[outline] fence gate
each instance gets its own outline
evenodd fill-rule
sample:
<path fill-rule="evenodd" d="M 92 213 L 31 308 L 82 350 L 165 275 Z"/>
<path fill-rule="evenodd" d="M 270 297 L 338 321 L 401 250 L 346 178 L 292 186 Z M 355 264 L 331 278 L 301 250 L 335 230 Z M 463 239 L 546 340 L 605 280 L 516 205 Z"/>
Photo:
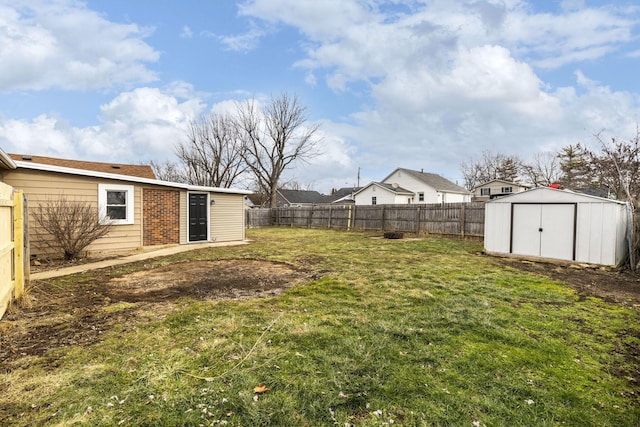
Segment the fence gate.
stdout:
<path fill-rule="evenodd" d="M 21 297 L 24 291 L 25 277 L 24 225 L 23 196 L 22 191 L 16 191 L 10 186 L 0 182 L 0 318 L 3 316 L 8 306 L 13 300 Z"/>

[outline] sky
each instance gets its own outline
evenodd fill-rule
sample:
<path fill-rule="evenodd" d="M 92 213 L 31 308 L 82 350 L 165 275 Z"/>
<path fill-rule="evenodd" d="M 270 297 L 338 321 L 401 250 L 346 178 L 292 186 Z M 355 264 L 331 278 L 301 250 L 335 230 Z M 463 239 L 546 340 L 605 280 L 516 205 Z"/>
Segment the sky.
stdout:
<path fill-rule="evenodd" d="M 525 161 L 542 151 L 557 152 L 561 147 L 579 142 L 594 147 L 594 134 L 625 139 L 634 137 L 640 117 L 640 5 L 639 1 L 407 0 L 274 0 L 218 1 L 0 0 L 0 146 L 5 152 L 118 163 L 175 162 L 175 145 L 183 140 L 188 123 L 204 113 L 230 111 L 237 103 L 251 98 L 263 103 L 283 93 L 295 94 L 306 108 L 310 125 L 319 124 L 319 155 L 288 170 L 284 179 L 327 194 L 332 189 L 356 185 L 360 169 L 360 185 L 381 180 L 398 167 L 434 172 L 462 185 L 461 163 L 480 158 L 483 151 L 518 156 Z"/>

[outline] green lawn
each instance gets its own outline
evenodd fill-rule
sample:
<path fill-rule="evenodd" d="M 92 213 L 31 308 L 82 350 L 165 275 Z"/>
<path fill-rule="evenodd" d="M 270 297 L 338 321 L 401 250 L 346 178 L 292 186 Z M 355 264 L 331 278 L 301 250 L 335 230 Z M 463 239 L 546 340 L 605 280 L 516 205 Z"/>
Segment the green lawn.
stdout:
<path fill-rule="evenodd" d="M 273 229 L 248 230 L 251 245 L 206 250 L 155 261 L 154 265 L 185 259 L 259 259 L 309 266 L 324 276 L 276 297 L 242 301 L 206 302 L 183 299 L 176 302 L 175 310 L 162 319 L 141 316 L 135 324 L 120 325 L 104 333 L 102 342 L 87 347 L 71 346 L 46 356 L 58 359 L 53 368 L 41 358 L 33 358 L 9 372 L 0 371 L 0 425 L 100 425 L 189 426 L 210 425 L 339 426 L 418 425 L 485 426 L 634 426 L 640 424 L 639 378 L 629 378 L 637 370 L 640 329 L 640 311 L 636 308 L 610 304 L 594 298 L 579 298 L 571 288 L 546 278 L 504 267 L 497 259 L 480 255 L 480 243 L 436 238 L 393 240 L 374 239 L 365 234 L 315 230 Z M 55 281 L 56 291 L 94 278 L 95 272 Z M 122 273 L 145 267 L 143 263 L 121 268 Z M 257 384 L 270 389 L 261 395 L 253 393 Z M 96 310 L 119 310 L 117 302 Z"/>

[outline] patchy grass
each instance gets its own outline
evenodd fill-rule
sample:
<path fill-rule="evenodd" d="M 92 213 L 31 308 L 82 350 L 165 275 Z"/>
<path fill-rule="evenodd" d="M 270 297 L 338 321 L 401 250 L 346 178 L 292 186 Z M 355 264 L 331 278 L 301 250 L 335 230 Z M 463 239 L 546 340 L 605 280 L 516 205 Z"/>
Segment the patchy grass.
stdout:
<path fill-rule="evenodd" d="M 206 302 L 183 298 L 161 316 L 140 316 L 106 331 L 99 342 L 86 346 L 66 346 L 1 369 L 0 380 L 5 385 L 0 396 L 0 425 L 186 425 L 372 426 L 377 425 L 463 425 L 509 426 L 586 425 L 611 426 L 639 425 L 640 409 L 637 385 L 640 315 L 636 308 L 609 304 L 595 298 L 582 298 L 562 283 L 511 268 L 479 254 L 481 247 L 477 243 L 435 238 L 419 240 L 381 240 L 364 234 L 293 229 L 248 230 L 252 245 L 199 251 L 119 268 L 112 276 L 189 260 L 251 259 L 279 261 L 318 272 L 319 278 L 274 297 L 240 301 Z M 63 292 L 67 287 L 95 280 L 97 271 L 55 280 L 51 292 Z M 115 301 L 104 310 L 117 314 L 136 305 Z M 259 384 L 269 388 L 265 393 L 253 393 Z"/>

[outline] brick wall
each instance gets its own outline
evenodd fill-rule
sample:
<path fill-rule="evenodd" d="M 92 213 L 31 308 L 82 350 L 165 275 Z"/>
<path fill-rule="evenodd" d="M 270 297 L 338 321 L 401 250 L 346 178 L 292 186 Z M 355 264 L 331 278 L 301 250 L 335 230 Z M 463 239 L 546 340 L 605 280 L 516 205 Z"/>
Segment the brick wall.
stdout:
<path fill-rule="evenodd" d="M 175 190 L 167 190 L 143 188 L 143 244 L 147 246 L 179 243 L 180 219 L 180 192 Z"/>

